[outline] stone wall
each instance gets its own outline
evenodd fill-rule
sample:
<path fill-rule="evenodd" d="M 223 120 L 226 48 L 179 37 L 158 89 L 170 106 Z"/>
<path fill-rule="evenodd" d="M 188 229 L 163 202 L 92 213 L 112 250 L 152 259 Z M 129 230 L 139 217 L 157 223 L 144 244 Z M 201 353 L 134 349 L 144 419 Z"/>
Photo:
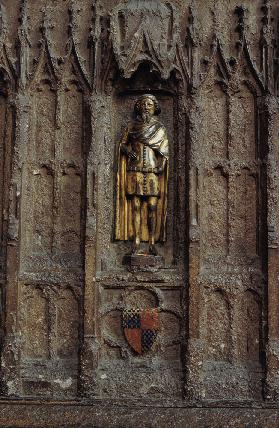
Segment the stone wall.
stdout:
<path fill-rule="evenodd" d="M 277 403 L 279 396 L 279 302 L 278 285 L 279 263 L 279 150 L 279 2 L 275 0 L 227 0 L 175 0 L 168 2 L 149 0 L 114 1 L 84 0 L 3 0 L 0 5 L 0 183 L 1 189 L 0 212 L 1 398 L 69 400 L 133 399 L 168 406 L 206 405 L 210 402 L 238 405 L 268 402 Z M 129 272 L 122 262 L 131 244 L 114 240 L 117 154 L 119 140 L 138 96 L 146 91 L 156 95 L 162 108 L 161 119 L 167 129 L 170 145 L 170 166 L 166 243 L 157 245 L 166 267 L 155 272 Z M 158 309 L 161 328 L 152 350 L 144 355 L 136 355 L 125 339 L 122 326 L 122 311 L 134 307 Z"/>

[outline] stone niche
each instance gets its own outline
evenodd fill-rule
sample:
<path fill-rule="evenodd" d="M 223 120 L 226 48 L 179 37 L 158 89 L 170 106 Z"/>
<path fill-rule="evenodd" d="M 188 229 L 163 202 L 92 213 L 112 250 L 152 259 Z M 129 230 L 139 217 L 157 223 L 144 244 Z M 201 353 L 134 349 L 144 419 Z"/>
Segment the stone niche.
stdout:
<path fill-rule="evenodd" d="M 107 97 L 98 98 L 102 106 L 95 124 L 100 144 L 98 154 L 103 161 L 98 163 L 98 194 L 103 197 L 97 197 L 98 211 L 98 236 L 97 267 L 98 305 L 101 316 L 98 365 L 95 374 L 101 396 L 157 398 L 165 396 L 176 398 L 181 396 L 183 389 L 183 374 L 182 355 L 185 350 L 185 316 L 182 309 L 187 265 L 185 252 L 187 223 L 187 156 L 189 142 L 184 100 L 185 92 L 185 84 L 182 74 L 165 58 L 174 56 L 174 49 L 172 43 L 176 43 L 174 10 L 170 5 L 166 6 L 159 2 L 145 2 L 137 3 L 137 9 L 133 2 L 120 4 L 112 13 L 112 26 L 114 58 L 107 72 L 107 79 L 103 83 Z M 125 127 L 131 119 L 136 98 L 145 93 L 150 93 L 156 96 L 161 108 L 160 119 L 167 129 L 170 148 L 167 221 L 167 235 L 166 242 L 157 244 L 158 253 L 165 258 L 165 267 L 154 272 L 141 272 L 131 273 L 123 263 L 123 258 L 130 250 L 131 242 L 116 241 L 114 237 L 115 217 L 115 194 L 118 145 Z M 122 325 L 123 311 L 134 308 L 145 309 L 157 309 L 159 313 L 160 327 L 156 341 L 150 352 L 140 356 L 135 353 L 125 338 Z M 158 31 L 155 38 L 152 18 L 155 11 L 158 21 Z M 130 30 L 134 35 L 134 40 L 130 42 Z M 165 31 L 170 40 L 165 44 Z M 135 25 L 139 28 L 136 33 L 132 31 Z"/>
<path fill-rule="evenodd" d="M 185 172 L 182 167 L 186 160 L 186 148 L 187 142 L 185 138 L 185 125 L 179 117 L 178 112 L 181 107 L 181 102 L 178 95 L 175 78 L 172 76 L 167 81 L 163 81 L 155 71 L 151 72 L 148 64 L 142 64 L 130 79 L 119 79 L 113 83 L 114 88 L 111 107 L 112 129 L 112 136 L 111 140 L 114 144 L 114 156 L 113 160 L 114 164 L 113 172 L 116 172 L 118 146 L 124 127 L 131 119 L 135 101 L 142 93 L 151 93 L 157 96 L 161 109 L 160 120 L 166 126 L 169 140 L 170 154 L 169 172 L 168 195 L 167 224 L 166 228 L 167 234 L 166 242 L 157 244 L 158 252 L 165 258 L 165 267 L 170 269 L 178 265 L 178 254 L 180 242 L 183 242 L 183 231 L 181 231 L 181 225 L 177 225 L 177 215 L 179 210 L 184 211 L 181 205 L 185 200 L 187 189 L 179 187 L 179 181 L 182 181 L 181 172 L 185 177 Z M 110 257 L 114 259 L 117 269 L 121 269 L 123 256 L 130 250 L 131 242 L 126 243 L 115 241 L 111 243 L 110 250 Z M 114 217 L 111 222 L 112 226 L 111 236 L 113 237 Z M 111 199 L 111 204 L 115 205 L 115 201 Z M 113 178 L 115 189 L 115 175 Z"/>

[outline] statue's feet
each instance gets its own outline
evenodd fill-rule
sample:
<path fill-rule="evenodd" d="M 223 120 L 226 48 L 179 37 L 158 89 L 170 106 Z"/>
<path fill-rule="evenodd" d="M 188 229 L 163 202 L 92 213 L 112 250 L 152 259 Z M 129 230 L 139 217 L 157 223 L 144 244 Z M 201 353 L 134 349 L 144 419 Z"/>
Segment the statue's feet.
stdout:
<path fill-rule="evenodd" d="M 131 254 L 134 255 L 140 254 L 140 244 L 136 243 L 135 242 L 132 246 Z"/>
<path fill-rule="evenodd" d="M 150 245 L 149 246 L 149 254 L 152 255 L 157 256 L 158 254 L 157 250 L 154 244 Z"/>

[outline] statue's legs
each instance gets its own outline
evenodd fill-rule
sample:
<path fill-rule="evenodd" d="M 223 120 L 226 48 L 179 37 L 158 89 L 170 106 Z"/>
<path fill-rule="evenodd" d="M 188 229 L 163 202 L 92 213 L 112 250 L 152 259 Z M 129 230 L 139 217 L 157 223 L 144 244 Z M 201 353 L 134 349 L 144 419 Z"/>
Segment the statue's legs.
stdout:
<path fill-rule="evenodd" d="M 132 253 L 137 253 L 140 247 L 140 242 L 141 222 L 141 201 L 139 196 L 133 196 L 132 199 L 133 222 L 134 236 L 134 242 L 133 246 Z"/>
<path fill-rule="evenodd" d="M 157 208 L 158 198 L 156 197 L 149 197 L 148 200 L 148 221 L 149 241 L 149 253 L 155 255 L 157 255 L 157 251 L 155 247 L 155 240 L 156 222 Z"/>

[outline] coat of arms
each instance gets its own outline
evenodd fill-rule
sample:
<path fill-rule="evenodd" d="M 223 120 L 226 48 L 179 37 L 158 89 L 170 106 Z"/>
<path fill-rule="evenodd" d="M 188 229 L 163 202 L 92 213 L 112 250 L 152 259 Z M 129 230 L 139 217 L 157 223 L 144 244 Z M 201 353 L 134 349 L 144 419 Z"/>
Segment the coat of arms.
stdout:
<path fill-rule="evenodd" d="M 123 311 L 123 327 L 125 336 L 129 344 L 138 354 L 142 354 L 150 350 L 155 341 L 159 327 L 159 316 L 157 308 L 153 309 L 141 309 L 135 308 L 133 309 L 128 309 Z"/>

